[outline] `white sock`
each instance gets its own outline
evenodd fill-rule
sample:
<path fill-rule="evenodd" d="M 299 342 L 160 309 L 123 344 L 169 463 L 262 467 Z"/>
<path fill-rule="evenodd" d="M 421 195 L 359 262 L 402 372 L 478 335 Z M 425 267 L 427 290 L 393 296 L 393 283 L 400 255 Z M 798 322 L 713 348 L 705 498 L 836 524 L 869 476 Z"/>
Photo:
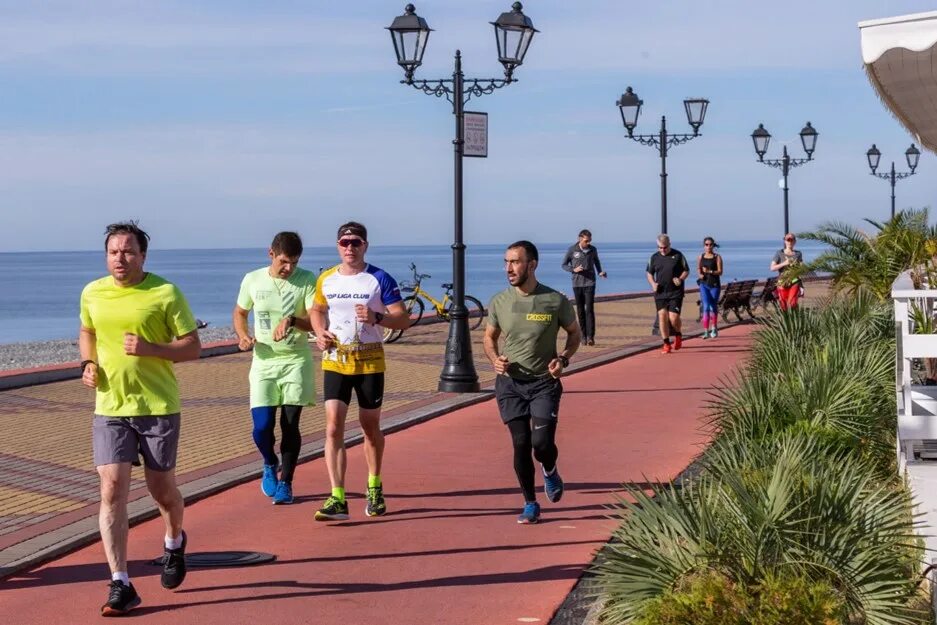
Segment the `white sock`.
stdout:
<path fill-rule="evenodd" d="M 548 473 L 542 465 L 542 471 L 544 476 L 549 476 L 553 475 L 556 471 L 557 469 L 556 464 L 553 469 L 550 471 Z"/>
<path fill-rule="evenodd" d="M 112 581 L 119 581 L 126 586 L 129 586 L 130 584 L 129 576 L 127 572 L 113 572 L 112 575 Z"/>
<path fill-rule="evenodd" d="M 164 537 L 164 544 L 167 549 L 178 549 L 182 546 L 183 540 L 183 535 L 181 531 L 179 536 L 175 538 L 168 537 L 168 535 Z"/>

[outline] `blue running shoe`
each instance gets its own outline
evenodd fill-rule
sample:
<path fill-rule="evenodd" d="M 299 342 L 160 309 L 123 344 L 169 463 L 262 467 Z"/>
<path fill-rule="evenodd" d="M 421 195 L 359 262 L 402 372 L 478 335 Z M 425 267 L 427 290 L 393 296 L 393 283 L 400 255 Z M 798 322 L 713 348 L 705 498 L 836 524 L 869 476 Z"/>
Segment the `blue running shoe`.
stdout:
<path fill-rule="evenodd" d="M 268 497 L 272 497 L 276 494 L 278 482 L 277 477 L 277 471 L 278 467 L 275 465 L 265 465 L 263 467 L 263 473 L 261 483 L 261 489 L 264 495 Z"/>
<path fill-rule="evenodd" d="M 547 498 L 551 503 L 559 502 L 564 492 L 564 483 L 558 471 L 558 467 L 555 467 L 553 472 L 551 475 L 547 475 L 545 471 L 543 472 L 544 478 L 544 491 Z"/>
<path fill-rule="evenodd" d="M 280 481 L 277 485 L 276 491 L 273 497 L 273 505 L 279 505 L 289 504 L 293 503 L 293 496 L 290 482 Z"/>
<path fill-rule="evenodd" d="M 535 524 L 539 522 L 540 516 L 540 507 L 538 503 L 533 502 L 526 503 L 522 512 L 517 518 L 517 522 L 520 524 Z"/>

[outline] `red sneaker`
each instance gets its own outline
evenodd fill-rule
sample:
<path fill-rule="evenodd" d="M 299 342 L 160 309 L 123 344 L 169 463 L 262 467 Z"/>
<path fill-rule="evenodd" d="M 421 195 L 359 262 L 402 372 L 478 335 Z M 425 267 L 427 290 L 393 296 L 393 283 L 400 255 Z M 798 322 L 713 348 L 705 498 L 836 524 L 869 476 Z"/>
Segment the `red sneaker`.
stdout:
<path fill-rule="evenodd" d="M 671 353 L 672 349 L 670 343 L 664 343 L 662 348 L 662 352 L 663 354 L 667 354 Z"/>
<path fill-rule="evenodd" d="M 673 339 L 673 349 L 674 351 L 679 350 L 682 346 L 682 336 L 680 335 L 675 335 Z"/>

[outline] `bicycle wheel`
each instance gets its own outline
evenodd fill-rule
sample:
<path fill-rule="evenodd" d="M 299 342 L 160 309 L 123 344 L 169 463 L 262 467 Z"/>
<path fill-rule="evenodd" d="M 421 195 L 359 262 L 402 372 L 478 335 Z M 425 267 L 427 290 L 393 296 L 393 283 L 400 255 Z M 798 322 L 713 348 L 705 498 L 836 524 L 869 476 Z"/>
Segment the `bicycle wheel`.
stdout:
<path fill-rule="evenodd" d="M 471 296 L 464 296 L 466 309 L 468 313 L 468 323 L 470 331 L 476 329 L 480 326 L 485 315 L 484 308 L 479 300 Z M 447 303 L 442 318 L 449 321 L 452 302 L 450 299 Z"/>
<path fill-rule="evenodd" d="M 418 295 L 411 295 L 404 299 L 404 306 L 410 318 L 410 327 L 416 325 L 422 318 L 424 311 L 424 304 Z"/>
<path fill-rule="evenodd" d="M 485 309 L 481 302 L 477 299 L 471 296 L 465 296 L 465 304 L 468 311 L 468 322 L 470 330 L 476 329 L 481 325 L 485 315 Z"/>

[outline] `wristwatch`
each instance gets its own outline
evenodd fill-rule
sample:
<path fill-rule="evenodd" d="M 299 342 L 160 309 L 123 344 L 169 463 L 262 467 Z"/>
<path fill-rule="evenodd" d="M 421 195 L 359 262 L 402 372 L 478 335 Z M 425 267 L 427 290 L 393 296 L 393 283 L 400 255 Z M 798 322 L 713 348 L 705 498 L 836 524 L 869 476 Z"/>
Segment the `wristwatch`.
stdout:
<path fill-rule="evenodd" d="M 569 358 L 561 354 L 556 357 L 559 359 L 563 366 L 565 368 L 569 366 Z"/>
<path fill-rule="evenodd" d="M 385 318 L 385 314 L 378 312 L 375 311 L 375 325 L 380 325 L 383 319 Z"/>
<path fill-rule="evenodd" d="M 98 365 L 95 361 L 88 359 L 80 362 L 80 370 L 82 374 L 83 374 L 86 368 L 89 364 L 93 364 Z"/>
<path fill-rule="evenodd" d="M 288 321 L 289 319 L 288 328 L 292 328 L 295 326 L 296 316 L 291 314 L 287 317 Z"/>

